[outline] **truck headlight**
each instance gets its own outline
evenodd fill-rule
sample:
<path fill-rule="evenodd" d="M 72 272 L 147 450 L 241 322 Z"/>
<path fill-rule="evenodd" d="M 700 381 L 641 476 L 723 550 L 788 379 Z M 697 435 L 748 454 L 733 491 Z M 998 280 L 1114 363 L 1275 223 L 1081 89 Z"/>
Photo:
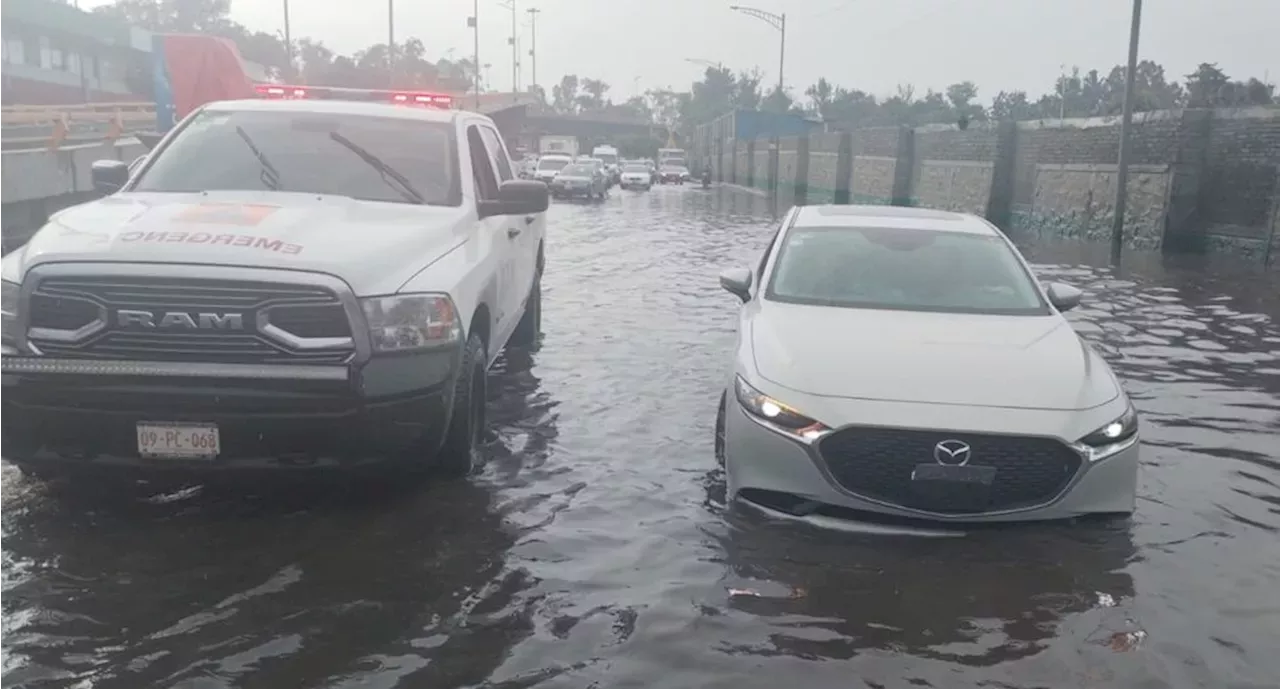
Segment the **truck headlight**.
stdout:
<path fill-rule="evenodd" d="M 1097 462 L 1119 453 L 1137 442 L 1138 420 L 1136 411 L 1131 402 L 1120 416 L 1082 438 L 1077 444 L 1077 448 L 1091 462 Z"/>
<path fill-rule="evenodd" d="M 747 383 L 742 377 L 737 376 L 735 386 L 736 398 L 747 412 L 766 424 L 783 433 L 806 442 L 816 441 L 831 431 L 829 427 L 797 411 L 793 408 L 762 393 Z"/>
<path fill-rule="evenodd" d="M 361 299 L 361 304 L 369 329 L 374 352 L 381 353 L 414 351 L 452 345 L 460 342 L 462 333 L 456 309 L 449 296 L 440 294 L 405 294 Z"/>
<path fill-rule="evenodd" d="M 5 353 L 16 353 L 16 347 L 18 320 L 18 312 L 20 301 L 20 284 L 2 280 L 2 294 L 0 294 L 0 316 L 2 320 L 0 324 L 0 339 L 2 339 Z"/>

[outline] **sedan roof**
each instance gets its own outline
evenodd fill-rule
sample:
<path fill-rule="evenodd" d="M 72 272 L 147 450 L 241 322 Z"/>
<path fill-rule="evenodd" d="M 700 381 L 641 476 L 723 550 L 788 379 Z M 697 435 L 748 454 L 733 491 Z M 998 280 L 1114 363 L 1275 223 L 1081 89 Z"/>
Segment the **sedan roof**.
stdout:
<path fill-rule="evenodd" d="M 826 227 L 833 228 L 856 228 L 861 227 L 954 232 L 970 234 L 993 235 L 999 232 L 986 221 L 974 215 L 931 209 L 895 206 L 873 205 L 832 205 L 803 206 L 798 210 L 793 227 L 811 229 Z"/>

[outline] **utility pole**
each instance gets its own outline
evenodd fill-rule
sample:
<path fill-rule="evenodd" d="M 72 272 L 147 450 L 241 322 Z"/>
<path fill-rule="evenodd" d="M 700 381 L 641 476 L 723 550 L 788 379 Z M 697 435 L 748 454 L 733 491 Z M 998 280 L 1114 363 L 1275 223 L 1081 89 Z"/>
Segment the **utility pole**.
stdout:
<path fill-rule="evenodd" d="M 388 0 L 388 51 L 389 83 L 391 88 L 395 88 L 395 42 L 394 19 L 394 0 Z"/>
<path fill-rule="evenodd" d="M 531 87 L 537 87 L 536 52 L 536 15 L 542 11 L 536 8 L 530 8 L 526 10 L 530 16 L 531 40 L 531 48 L 529 52 L 531 59 Z"/>
<path fill-rule="evenodd" d="M 288 83 L 294 83 L 293 78 L 294 68 L 295 64 L 293 54 L 293 47 L 291 41 L 290 21 L 289 10 L 289 0 L 283 0 L 284 41 L 285 45 L 288 68 L 285 77 Z"/>
<path fill-rule="evenodd" d="M 518 101 L 519 83 L 519 56 L 517 36 L 518 35 L 517 12 L 517 0 L 507 0 L 498 4 L 503 7 L 511 9 L 511 36 L 508 41 L 512 47 L 512 95 L 513 101 Z"/>
<path fill-rule="evenodd" d="M 478 12 L 479 0 L 473 0 L 473 14 L 469 22 L 474 34 L 473 61 L 475 100 L 475 107 L 478 112 L 480 110 L 481 78 L 481 66 L 479 60 L 479 45 Z"/>
<path fill-rule="evenodd" d="M 1138 49 L 1141 21 L 1142 0 L 1133 0 L 1131 25 L 1120 135 L 1120 148 L 1118 158 L 1116 181 L 1116 192 L 1111 243 L 1111 259 L 1114 264 L 1120 263 L 1123 244 L 1123 236 L 1127 203 L 1127 188 L 1130 141 Z"/>

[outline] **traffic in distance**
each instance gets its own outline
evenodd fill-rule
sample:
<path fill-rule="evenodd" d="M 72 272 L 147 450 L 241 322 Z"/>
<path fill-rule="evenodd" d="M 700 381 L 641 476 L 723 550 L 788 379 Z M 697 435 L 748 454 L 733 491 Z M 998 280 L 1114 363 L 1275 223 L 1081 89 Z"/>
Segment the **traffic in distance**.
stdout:
<path fill-rule="evenodd" d="M 392 470 L 462 478 L 473 470 L 485 430 L 488 370 L 505 347 L 533 345 L 540 336 L 549 198 L 603 200 L 614 186 L 638 191 L 691 181 L 684 150 L 662 148 L 655 159 L 625 159 L 607 143 L 581 153 L 573 137 L 544 137 L 541 154 L 514 160 L 494 122 L 483 115 L 450 109 L 433 94 L 272 86 L 259 89 L 259 98 L 208 103 L 192 112 L 135 161 L 101 160 L 92 166 L 93 184 L 104 198 L 59 212 L 24 246 L 3 258 L 3 456 L 32 477 L 134 472 L 175 474 L 235 470 Z M 1129 513 L 1134 509 L 1139 449 L 1137 415 L 1112 371 L 1061 316 L 1083 297 L 1067 284 L 1040 284 L 1019 252 L 996 228 L 977 216 L 898 207 L 810 206 L 789 210 L 757 265 L 723 271 L 719 284 L 740 300 L 737 346 L 725 354 L 731 370 L 714 413 L 714 457 L 723 466 L 730 499 L 776 517 L 826 526 L 859 520 L 869 513 L 934 522 L 1014 521 Z"/>
<path fill-rule="evenodd" d="M 687 163 L 685 150 L 677 148 L 659 148 L 657 159 L 649 158 L 630 159 L 620 158 L 618 151 L 614 146 L 606 144 L 595 146 L 589 154 L 580 154 L 577 137 L 547 135 L 540 138 L 540 154 L 525 153 L 517 165 L 521 178 L 542 181 L 549 186 L 552 197 L 558 199 L 584 198 L 590 200 L 603 200 L 614 186 L 624 190 L 648 191 L 656 184 L 682 184 L 692 181 L 692 175 Z M 702 183 L 705 188 L 710 186 L 710 170 L 703 170 Z"/>

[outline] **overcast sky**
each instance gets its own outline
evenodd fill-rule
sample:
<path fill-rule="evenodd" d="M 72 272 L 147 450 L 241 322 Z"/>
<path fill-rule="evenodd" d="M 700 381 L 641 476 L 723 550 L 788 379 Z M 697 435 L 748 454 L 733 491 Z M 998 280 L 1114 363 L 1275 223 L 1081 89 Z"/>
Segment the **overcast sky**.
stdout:
<path fill-rule="evenodd" d="M 785 80 L 796 96 L 820 77 L 880 95 L 890 93 L 898 83 L 912 83 L 918 93 L 962 80 L 974 80 L 985 103 L 1000 90 L 1024 89 L 1034 95 L 1049 90 L 1064 65 L 1105 70 L 1126 60 L 1130 0 L 738 0 L 767 11 L 787 13 Z M 615 101 L 654 87 L 686 88 L 704 70 L 686 58 L 720 62 L 734 70 L 760 67 L 768 85 L 777 81 L 779 33 L 766 23 L 727 9 L 734 0 L 516 0 L 522 53 L 530 48 L 529 7 L 537 7 L 537 79 L 548 88 L 566 72 L 605 80 Z M 1158 61 L 1178 80 L 1202 61 L 1215 62 L 1235 79 L 1250 76 L 1280 78 L 1280 0 L 1146 0 L 1139 57 Z M 388 39 L 386 4 L 376 0 L 290 0 L 292 36 L 316 38 L 346 54 Z M 473 50 L 473 37 L 465 22 L 473 10 L 472 0 L 395 1 L 396 38 L 420 37 L 431 57 L 469 57 Z M 511 12 L 494 0 L 479 0 L 481 63 L 491 63 L 491 86 L 505 90 L 511 87 Z M 232 18 L 252 29 L 273 32 L 283 27 L 282 0 L 232 0 Z M 529 84 L 532 61 L 523 56 L 521 85 Z M 81 7 L 104 4 L 104 0 L 82 0 Z"/>

